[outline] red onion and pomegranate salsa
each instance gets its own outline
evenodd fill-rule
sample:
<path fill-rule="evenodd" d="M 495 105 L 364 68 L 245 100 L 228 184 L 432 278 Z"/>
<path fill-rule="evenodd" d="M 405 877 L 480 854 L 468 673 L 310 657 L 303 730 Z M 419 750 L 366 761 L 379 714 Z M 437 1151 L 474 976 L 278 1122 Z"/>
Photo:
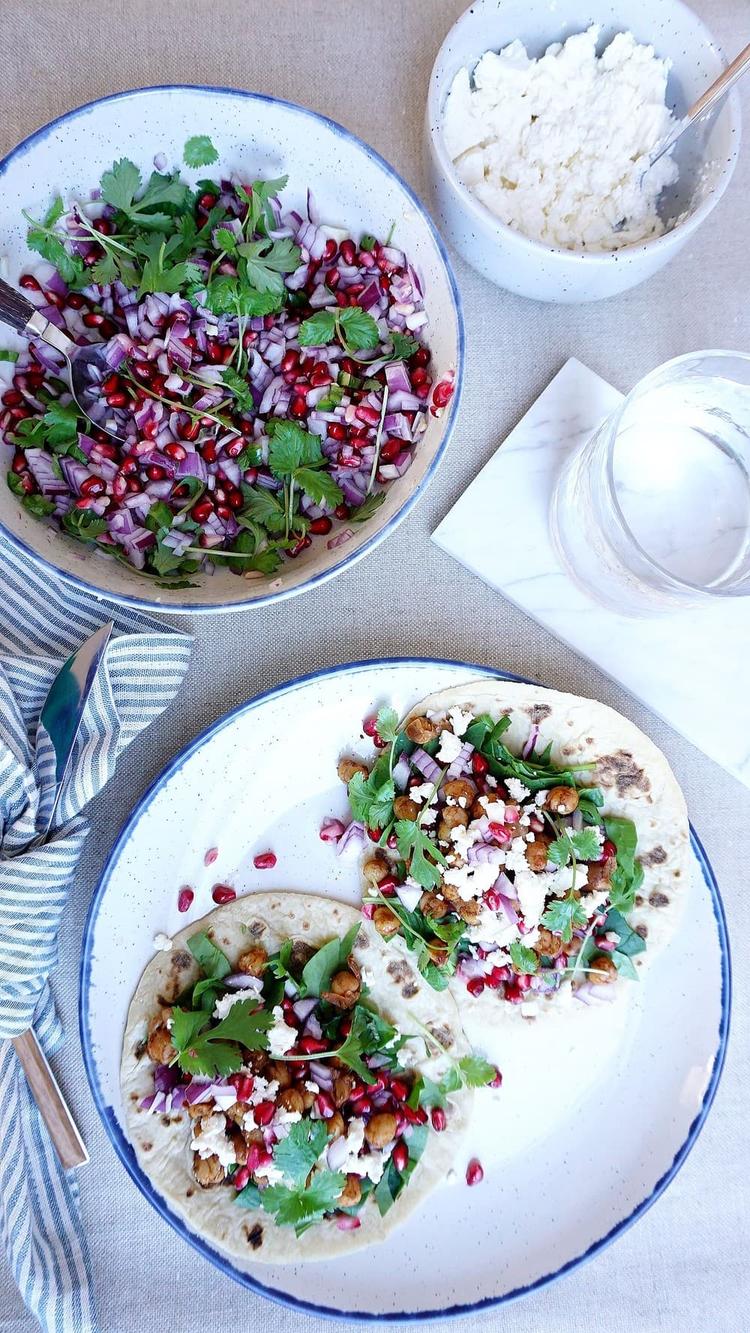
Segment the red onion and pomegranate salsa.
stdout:
<path fill-rule="evenodd" d="M 404 252 L 367 234 L 356 238 L 320 220 L 309 192 L 306 215 L 283 211 L 278 197 L 287 180 L 205 179 L 192 190 L 159 154 L 147 184 L 132 161 L 116 161 L 88 202 L 55 200 L 41 223 L 29 218 L 28 245 L 47 261 L 46 268 L 23 274 L 19 284 L 44 315 L 79 343 L 105 341 L 111 374 L 93 386 L 99 411 L 91 414 L 119 440 L 85 419 L 70 396 L 60 355 L 36 339 L 14 361 L 12 385 L 3 393 L 0 435 L 14 450 L 7 482 L 27 510 L 149 576 L 173 581 L 221 565 L 252 579 L 273 573 L 320 537 L 331 549 L 352 539 L 355 524 L 368 520 L 384 500 L 384 489 L 409 468 L 430 411 L 439 416 L 454 388 L 450 377 L 433 386 L 421 282 Z M 216 162 L 217 152 L 203 135 L 187 143 L 184 160 L 192 167 Z"/>
<path fill-rule="evenodd" d="M 339 778 L 347 785 L 353 820 L 345 827 L 342 821 L 326 821 L 320 837 L 344 847 L 365 845 L 363 911 L 386 940 L 400 934 L 417 957 L 418 968 L 433 987 L 443 990 L 456 975 L 474 997 L 488 990 L 533 1018 L 540 1000 L 552 997 L 567 979 L 579 1001 L 608 996 L 607 982 L 638 977 L 633 959 L 646 949 L 645 931 L 628 923 L 643 878 L 633 820 L 603 813 L 603 791 L 586 783 L 585 767 L 563 770 L 550 763 L 550 746 L 537 752 L 538 728 L 533 725 L 520 755 L 512 753 L 501 739 L 511 722 L 453 707 L 444 715 L 412 716 L 402 728 L 394 710 L 385 708 L 363 724 L 381 754 L 368 764 L 345 756 L 338 765 Z"/>
<path fill-rule="evenodd" d="M 384 1216 L 409 1183 L 431 1136 L 449 1128 L 454 1096 L 463 1088 L 497 1084 L 498 1070 L 473 1054 L 453 1060 L 428 1026 L 415 1035 L 405 1034 L 379 1014 L 368 994 L 366 975 L 351 953 L 361 926 L 355 924 L 343 938 L 334 938 L 316 950 L 298 938 L 288 939 L 272 957 L 258 942 L 250 942 L 234 966 L 206 932 L 196 933 L 186 943 L 203 974 L 175 1004 L 162 1004 L 148 1023 L 146 1052 L 155 1065 L 152 1092 L 139 1102 L 146 1114 L 188 1114 L 193 1177 L 202 1189 L 231 1188 L 239 1206 L 264 1209 L 279 1226 L 294 1227 L 298 1235 L 327 1218 L 344 1230 L 356 1230 L 369 1199 Z M 428 1066 L 435 1047 L 444 1072 L 439 1082 L 421 1075 L 419 1065 Z M 415 1043 L 425 1054 L 415 1058 Z"/>

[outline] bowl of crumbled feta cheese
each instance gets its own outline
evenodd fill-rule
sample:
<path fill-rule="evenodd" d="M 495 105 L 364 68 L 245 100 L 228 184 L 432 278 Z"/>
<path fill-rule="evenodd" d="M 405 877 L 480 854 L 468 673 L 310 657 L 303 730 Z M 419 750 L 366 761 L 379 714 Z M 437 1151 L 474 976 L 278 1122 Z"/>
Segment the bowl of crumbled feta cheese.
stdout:
<path fill-rule="evenodd" d="M 584 7 L 572 0 L 551 5 L 545 0 L 476 0 L 447 35 L 433 68 L 426 114 L 427 174 L 434 212 L 447 238 L 473 267 L 499 285 L 527 297 L 556 302 L 579 302 L 609 297 L 644 281 L 674 256 L 718 202 L 730 180 L 739 150 L 740 120 L 736 93 L 729 96 L 711 121 L 688 132 L 671 151 L 650 166 L 650 155 L 725 64 L 723 55 L 701 20 L 679 0 L 589 0 Z"/>

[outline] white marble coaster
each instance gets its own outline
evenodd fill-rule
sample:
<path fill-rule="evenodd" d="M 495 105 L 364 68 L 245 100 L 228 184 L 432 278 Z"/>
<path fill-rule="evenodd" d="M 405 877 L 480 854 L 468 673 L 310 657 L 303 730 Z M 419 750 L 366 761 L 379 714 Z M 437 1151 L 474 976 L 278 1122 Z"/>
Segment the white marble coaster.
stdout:
<path fill-rule="evenodd" d="M 620 616 L 587 598 L 562 569 L 552 548 L 547 522 L 550 498 L 562 458 L 581 443 L 616 406 L 623 395 L 580 362 L 570 358 L 432 535 L 436 543 L 580 653 L 589 658 L 704 752 L 750 786 L 750 692 L 747 665 L 750 655 L 750 599 L 641 620 Z"/>

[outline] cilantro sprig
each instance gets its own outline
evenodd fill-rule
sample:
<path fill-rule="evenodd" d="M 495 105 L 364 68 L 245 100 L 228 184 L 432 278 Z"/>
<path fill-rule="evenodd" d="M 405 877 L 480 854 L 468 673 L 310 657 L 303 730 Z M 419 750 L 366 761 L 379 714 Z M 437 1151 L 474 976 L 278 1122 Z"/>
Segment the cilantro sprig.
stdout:
<path fill-rule="evenodd" d="M 326 345 L 336 338 L 348 353 L 376 348 L 380 337 L 376 321 L 359 306 L 335 307 L 320 310 L 301 324 L 298 337 L 300 345 L 315 347 Z"/>

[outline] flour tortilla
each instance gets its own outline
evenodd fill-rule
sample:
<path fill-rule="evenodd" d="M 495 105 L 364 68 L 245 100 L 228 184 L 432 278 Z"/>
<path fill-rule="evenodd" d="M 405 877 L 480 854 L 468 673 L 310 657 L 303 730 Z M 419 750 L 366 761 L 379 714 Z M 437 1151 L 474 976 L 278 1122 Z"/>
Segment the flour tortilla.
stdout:
<path fill-rule="evenodd" d="M 153 1091 L 153 1063 L 143 1047 L 148 1021 L 162 1002 L 171 1003 L 200 973 L 186 946 L 188 938 L 204 929 L 233 963 L 256 939 L 273 955 L 290 936 L 317 947 L 362 922 L 354 951 L 376 1009 L 405 1034 L 419 1033 L 414 1019 L 429 1027 L 454 1059 L 469 1053 L 454 1000 L 448 993 L 436 994 L 419 976 L 401 940 L 387 947 L 369 922 L 361 920 L 359 911 L 326 898 L 288 892 L 250 894 L 216 910 L 174 936 L 172 950 L 159 953 L 146 968 L 130 1005 L 123 1047 L 121 1083 L 127 1130 L 140 1166 L 174 1214 L 246 1272 L 261 1263 L 291 1263 L 332 1258 L 383 1240 L 446 1176 L 463 1142 L 474 1095 L 466 1089 L 453 1098 L 446 1131 L 430 1134 L 424 1154 L 405 1190 L 384 1218 L 373 1201 L 367 1200 L 358 1230 L 340 1231 L 332 1221 L 321 1222 L 297 1238 L 292 1227 L 278 1227 L 267 1212 L 238 1207 L 230 1187 L 201 1190 L 191 1174 L 190 1120 L 185 1111 L 152 1115 L 139 1109 L 139 1101 Z M 436 1079 L 445 1072 L 446 1058 L 420 1059 L 419 1069 Z"/>
<path fill-rule="evenodd" d="M 626 817 L 635 823 L 638 838 L 636 856 L 644 868 L 644 881 L 628 920 L 643 933 L 649 947 L 634 960 L 642 968 L 671 939 L 680 920 L 688 885 L 689 824 L 684 796 L 662 752 L 634 724 L 600 702 L 527 684 L 483 679 L 434 693 L 410 711 L 406 720 L 423 715 L 442 720 L 452 707 L 490 716 L 496 721 L 507 714 L 512 722 L 502 739 L 513 754 L 520 754 L 533 724 L 539 726 L 538 750 L 552 743 L 551 762 L 562 769 L 593 763 L 585 778 L 586 785 L 598 786 L 604 794 L 604 814 Z M 505 1011 L 516 1006 L 501 1005 Z"/>

